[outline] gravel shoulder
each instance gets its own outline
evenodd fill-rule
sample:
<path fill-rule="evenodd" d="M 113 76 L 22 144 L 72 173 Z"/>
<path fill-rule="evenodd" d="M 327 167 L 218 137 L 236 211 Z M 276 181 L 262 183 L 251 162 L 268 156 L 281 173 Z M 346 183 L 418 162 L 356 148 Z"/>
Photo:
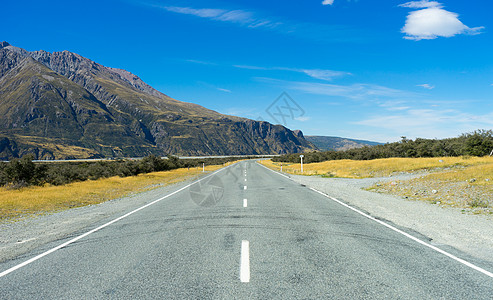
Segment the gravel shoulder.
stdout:
<path fill-rule="evenodd" d="M 0 222 L 0 262 L 7 261 L 37 248 L 47 243 L 85 232 L 90 228 L 94 228 L 161 197 L 179 189 L 204 176 L 209 174 L 205 173 L 199 177 L 190 178 L 175 184 L 162 186 L 152 190 L 108 201 L 95 205 L 91 205 L 62 211 L 54 213 L 30 217 L 13 222 L 11 221 Z"/>
<path fill-rule="evenodd" d="M 429 204 L 425 202 L 408 200 L 400 197 L 367 191 L 362 189 L 383 182 L 402 180 L 409 180 L 421 175 L 401 175 L 383 178 L 353 179 L 331 178 L 324 178 L 313 176 L 287 175 L 295 181 L 318 190 L 360 209 L 375 217 L 387 220 L 399 226 L 419 233 L 430 239 L 433 245 L 442 246 L 449 246 L 466 253 L 470 256 L 493 263 L 493 216 L 464 214 L 460 209 Z"/>

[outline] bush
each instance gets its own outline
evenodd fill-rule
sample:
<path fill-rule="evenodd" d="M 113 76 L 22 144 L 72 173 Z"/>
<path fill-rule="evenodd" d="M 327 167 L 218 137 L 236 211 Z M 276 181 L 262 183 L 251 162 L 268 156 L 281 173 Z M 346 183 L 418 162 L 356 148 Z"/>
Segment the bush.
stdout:
<path fill-rule="evenodd" d="M 14 188 L 18 188 L 31 185 L 41 185 L 46 184 L 57 185 L 61 185 L 79 181 L 84 181 L 89 179 L 94 180 L 115 176 L 126 177 L 145 173 L 172 170 L 177 168 L 202 166 L 202 162 L 208 165 L 220 164 L 241 159 L 233 157 L 229 158 L 189 159 L 182 160 L 174 156 L 169 156 L 166 160 L 152 155 L 139 160 L 128 160 L 85 162 L 72 162 L 48 163 L 40 164 L 32 162 L 32 156 L 25 156 L 20 159 L 14 160 L 8 163 L 0 162 L 0 186 L 8 185 Z"/>
<path fill-rule="evenodd" d="M 468 155 L 475 156 L 482 156 L 489 155 L 493 149 L 493 130 L 477 130 L 475 132 L 464 134 L 459 137 L 439 140 L 423 139 L 419 138 L 412 141 L 403 136 L 401 142 L 390 143 L 383 145 L 371 146 L 343 151 L 338 151 L 316 152 L 304 153 L 305 156 L 304 161 L 308 163 L 325 161 L 330 160 L 351 159 L 358 160 L 369 160 L 382 158 L 401 157 L 432 157 L 455 156 L 464 156 Z M 280 162 L 300 163 L 299 154 L 288 154 L 273 159 L 273 161 Z"/>
<path fill-rule="evenodd" d="M 33 155 L 26 155 L 20 159 L 16 159 L 3 166 L 2 171 L 1 180 L 4 185 L 12 185 L 12 187 L 17 188 L 32 185 L 40 184 L 43 180 L 46 175 L 47 168 L 42 165 L 37 166 L 33 161 Z"/>

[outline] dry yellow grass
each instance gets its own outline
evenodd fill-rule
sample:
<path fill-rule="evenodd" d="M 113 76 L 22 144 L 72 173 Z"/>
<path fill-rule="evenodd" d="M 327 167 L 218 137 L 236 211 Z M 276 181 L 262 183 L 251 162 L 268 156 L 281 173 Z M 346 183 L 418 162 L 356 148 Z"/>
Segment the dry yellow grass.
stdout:
<path fill-rule="evenodd" d="M 357 178 L 380 177 L 402 172 L 413 172 L 422 170 L 439 171 L 449 168 L 466 167 L 470 167 L 474 166 L 476 168 L 466 168 L 471 171 L 465 176 L 480 177 L 482 173 L 493 168 L 493 157 L 444 157 L 442 158 L 393 158 L 364 161 L 348 160 L 327 161 L 319 163 L 304 164 L 304 170 L 303 175 L 320 175 L 330 177 Z M 283 171 L 288 173 L 301 175 L 300 164 L 283 163 Z M 269 160 L 265 160 L 260 162 L 268 167 L 276 170 L 280 170 L 280 163 L 276 163 Z"/>
<path fill-rule="evenodd" d="M 396 195 L 415 200 L 425 201 L 443 206 L 450 206 L 460 208 L 464 211 L 476 214 L 493 214 L 493 184 L 493 157 L 445 157 L 443 158 L 395 158 L 364 161 L 343 160 L 309 164 L 304 165 L 304 175 L 320 175 L 329 177 L 362 178 L 387 176 L 397 173 L 414 173 L 427 170 L 420 177 L 406 181 L 390 181 L 386 183 L 380 183 L 368 188 L 368 190 Z M 300 164 L 289 164 L 283 163 L 283 172 L 300 175 Z M 281 165 L 268 160 L 261 163 L 268 167 L 279 170 Z"/>
<path fill-rule="evenodd" d="M 17 190 L 11 190 L 3 188 L 0 189 L 0 220 L 10 220 L 35 214 L 39 214 L 58 211 L 70 208 L 100 203 L 109 200 L 117 198 L 134 193 L 152 189 L 157 187 L 162 184 L 167 185 L 182 181 L 196 176 L 202 173 L 202 168 L 191 168 L 190 170 L 183 168 L 174 170 L 162 172 L 157 172 L 124 178 L 114 177 L 92 181 L 77 182 L 61 186 L 30 187 Z M 204 169 L 209 172 L 214 171 L 222 167 L 222 165 L 208 166 Z"/>
<path fill-rule="evenodd" d="M 493 164 L 474 165 L 458 169 L 451 169 L 424 175 L 414 179 L 405 181 L 394 181 L 375 185 L 369 188 L 368 190 L 402 196 L 408 199 L 425 201 L 442 206 L 449 206 L 459 208 L 464 212 L 476 214 L 493 214 L 493 172 Z"/>
<path fill-rule="evenodd" d="M 493 163 L 488 163 L 490 164 L 475 165 L 464 168 L 460 170 L 451 170 L 449 171 L 431 174 L 425 177 L 425 178 L 447 182 L 468 182 L 473 185 L 478 186 L 487 186 L 493 184 Z"/>

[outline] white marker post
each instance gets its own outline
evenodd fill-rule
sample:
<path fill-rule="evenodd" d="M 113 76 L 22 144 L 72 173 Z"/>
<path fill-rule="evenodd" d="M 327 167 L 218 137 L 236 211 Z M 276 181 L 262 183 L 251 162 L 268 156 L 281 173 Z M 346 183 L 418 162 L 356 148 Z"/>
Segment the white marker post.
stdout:
<path fill-rule="evenodd" d="M 205 163 L 203 163 L 203 172 L 205 172 Z"/>
<path fill-rule="evenodd" d="M 303 173 L 303 159 L 304 155 L 300 155 L 301 163 L 301 173 Z"/>
<path fill-rule="evenodd" d="M 281 162 L 281 167 L 280 171 L 282 172 L 283 166 Z"/>

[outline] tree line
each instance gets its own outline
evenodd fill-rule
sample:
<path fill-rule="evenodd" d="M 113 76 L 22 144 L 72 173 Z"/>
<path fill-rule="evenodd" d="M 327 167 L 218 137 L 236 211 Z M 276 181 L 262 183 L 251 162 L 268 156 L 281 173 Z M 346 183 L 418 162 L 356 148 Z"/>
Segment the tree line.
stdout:
<path fill-rule="evenodd" d="M 493 150 L 493 130 L 477 130 L 473 132 L 464 134 L 458 137 L 445 139 L 428 139 L 418 138 L 414 140 L 403 137 L 401 141 L 382 145 L 370 146 L 342 151 L 337 151 L 315 152 L 304 153 L 303 161 L 307 163 L 322 162 L 322 161 L 347 159 L 358 160 L 368 160 L 385 158 L 400 157 L 414 158 L 423 157 L 472 156 L 483 156 L 490 155 Z M 277 162 L 283 162 L 300 163 L 300 154 L 288 154 L 271 159 Z"/>
<path fill-rule="evenodd" d="M 20 188 L 35 185 L 62 185 L 77 181 L 94 180 L 116 176 L 124 177 L 133 176 L 146 173 L 170 170 L 180 168 L 185 168 L 202 167 L 202 164 L 211 165 L 223 164 L 230 161 L 240 160 L 239 157 L 195 159 L 180 159 L 170 155 L 166 160 L 153 155 L 137 160 L 118 160 L 112 161 L 78 162 L 33 163 L 33 156 L 27 155 L 21 158 L 13 160 L 9 162 L 0 162 L 0 187 Z"/>

